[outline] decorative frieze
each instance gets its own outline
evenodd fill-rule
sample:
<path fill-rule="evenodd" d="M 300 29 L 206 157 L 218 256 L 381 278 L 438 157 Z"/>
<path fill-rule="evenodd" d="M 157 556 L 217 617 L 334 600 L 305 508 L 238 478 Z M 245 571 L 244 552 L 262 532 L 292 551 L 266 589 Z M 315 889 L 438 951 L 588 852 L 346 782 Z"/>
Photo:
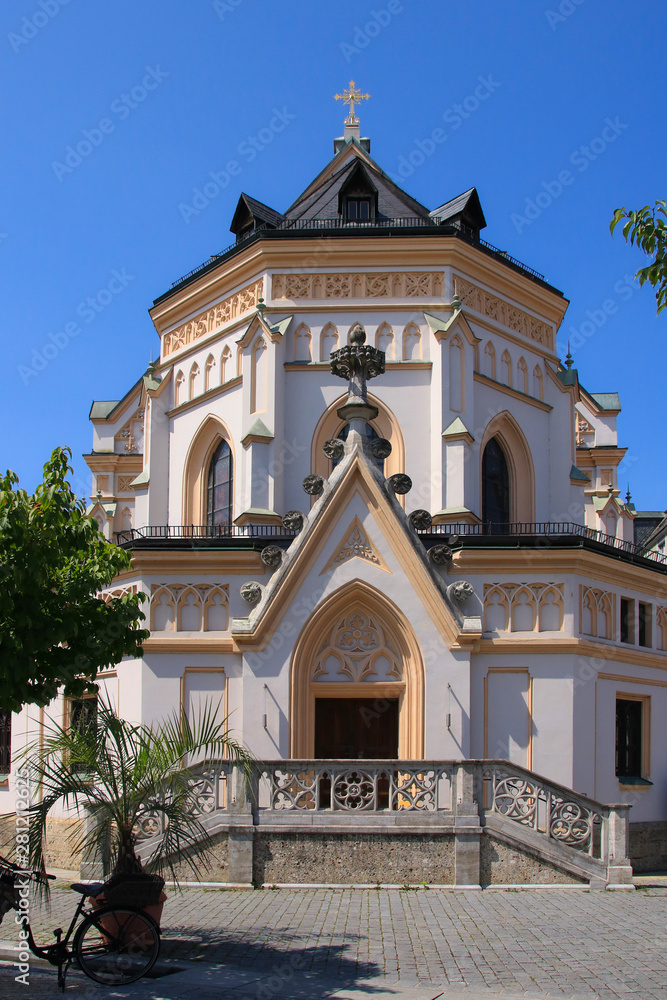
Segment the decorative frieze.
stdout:
<path fill-rule="evenodd" d="M 456 274 L 454 278 L 455 289 L 462 301 L 463 306 L 487 316 L 510 329 L 548 348 L 553 350 L 553 332 L 552 327 L 515 306 L 493 295 Z"/>
<path fill-rule="evenodd" d="M 378 272 L 274 274 L 272 280 L 272 298 L 294 300 L 300 299 L 393 298 L 410 298 L 417 297 L 436 298 L 444 295 L 444 272 Z"/>
<path fill-rule="evenodd" d="M 205 336 L 224 324 L 249 311 L 255 309 L 262 295 L 263 285 L 262 279 L 258 279 L 182 325 L 164 335 L 162 353 L 166 357 L 183 347 Z"/>

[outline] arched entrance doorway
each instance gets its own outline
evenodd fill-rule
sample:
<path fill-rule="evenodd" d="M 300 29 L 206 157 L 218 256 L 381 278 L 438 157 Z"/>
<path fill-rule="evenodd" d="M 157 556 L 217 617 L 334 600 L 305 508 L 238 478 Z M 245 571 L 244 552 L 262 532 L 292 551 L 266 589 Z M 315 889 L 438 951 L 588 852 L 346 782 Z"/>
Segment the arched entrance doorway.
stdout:
<path fill-rule="evenodd" d="M 333 595 L 311 617 L 302 630 L 293 653 L 290 678 L 290 753 L 293 758 L 389 758 L 421 759 L 424 751 L 424 672 L 420 650 L 412 629 L 400 610 L 383 595 L 357 579 Z"/>

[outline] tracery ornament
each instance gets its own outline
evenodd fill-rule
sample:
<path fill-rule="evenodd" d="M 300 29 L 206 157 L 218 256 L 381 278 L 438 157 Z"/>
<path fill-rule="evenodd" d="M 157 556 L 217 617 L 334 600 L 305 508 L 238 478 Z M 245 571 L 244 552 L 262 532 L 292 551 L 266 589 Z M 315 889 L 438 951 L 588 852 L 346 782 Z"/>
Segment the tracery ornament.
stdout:
<path fill-rule="evenodd" d="M 531 315 L 475 285 L 458 275 L 454 275 L 455 288 L 465 307 L 487 316 L 507 327 L 550 349 L 553 349 L 553 331 L 551 326 L 537 319 Z"/>
<path fill-rule="evenodd" d="M 117 488 L 118 492 L 128 492 L 131 488 L 131 484 L 136 476 L 134 475 L 119 475 L 117 482 Z"/>
<path fill-rule="evenodd" d="M 356 517 L 345 540 L 327 564 L 326 569 L 332 568 L 345 562 L 354 557 L 358 557 L 377 565 L 382 565 L 382 561 L 370 542 L 359 520 Z"/>
<path fill-rule="evenodd" d="M 567 798 L 549 784 L 523 775 L 504 772 L 497 767 L 484 773 L 484 782 L 492 781 L 493 795 L 492 810 L 509 819 L 544 833 L 551 839 L 589 853 L 594 854 L 594 829 L 601 821 L 601 816 L 575 797 Z"/>
<path fill-rule="evenodd" d="M 355 609 L 340 617 L 316 655 L 311 677 L 312 682 L 321 678 L 330 680 L 333 671 L 355 683 L 371 680 L 402 680 L 402 668 L 396 645 L 390 638 L 378 618 L 359 609 Z"/>
<path fill-rule="evenodd" d="M 230 296 L 163 336 L 163 356 L 167 356 L 217 329 L 222 325 L 255 308 L 262 294 L 263 280 L 259 279 Z"/>
<path fill-rule="evenodd" d="M 345 272 L 294 274 L 275 274 L 272 278 L 272 297 L 276 299 L 329 298 L 385 298 L 438 297 L 444 295 L 444 274 L 439 271 L 417 272 Z"/>
<path fill-rule="evenodd" d="M 166 583 L 151 585 L 149 617 L 151 631 L 161 632 L 190 631 L 226 631 L 228 627 L 228 599 L 227 586 L 208 584 L 192 584 Z"/>
<path fill-rule="evenodd" d="M 581 633 L 598 638 L 613 639 L 613 624 L 615 620 L 614 610 L 615 604 L 615 594 L 596 588 L 580 585 L 581 601 Z"/>
<path fill-rule="evenodd" d="M 541 631 L 559 631 L 563 629 L 564 609 L 564 584 L 554 582 L 542 583 L 536 582 L 502 583 L 498 582 L 484 584 L 484 632 L 502 631 L 523 632 Z"/>

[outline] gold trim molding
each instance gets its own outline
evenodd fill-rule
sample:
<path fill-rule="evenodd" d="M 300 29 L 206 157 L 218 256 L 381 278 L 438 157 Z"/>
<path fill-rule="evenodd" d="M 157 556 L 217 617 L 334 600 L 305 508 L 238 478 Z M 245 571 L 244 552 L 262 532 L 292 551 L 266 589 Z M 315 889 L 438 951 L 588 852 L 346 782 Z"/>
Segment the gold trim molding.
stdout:
<path fill-rule="evenodd" d="M 493 295 L 468 281 L 456 273 L 454 279 L 454 286 L 465 307 L 486 316 L 544 346 L 553 349 L 553 328 L 513 305 Z"/>
<path fill-rule="evenodd" d="M 272 298 L 292 300 L 302 299 L 391 298 L 408 298 L 419 297 L 436 298 L 444 295 L 444 273 L 440 271 L 427 271 L 401 272 L 345 272 L 274 274 L 272 278 Z"/>
<path fill-rule="evenodd" d="M 258 279 L 220 302 L 169 332 L 163 335 L 162 357 L 167 357 L 182 348 L 214 331 L 224 324 L 255 308 L 263 290 L 263 279 Z"/>

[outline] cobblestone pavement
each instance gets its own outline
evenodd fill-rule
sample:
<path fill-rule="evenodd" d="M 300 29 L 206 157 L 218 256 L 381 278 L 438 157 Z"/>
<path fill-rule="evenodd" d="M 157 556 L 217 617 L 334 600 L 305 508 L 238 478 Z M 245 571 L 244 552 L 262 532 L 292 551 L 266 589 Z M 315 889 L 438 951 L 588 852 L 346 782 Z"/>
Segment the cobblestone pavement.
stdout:
<path fill-rule="evenodd" d="M 171 890 L 163 918 L 163 954 L 167 965 L 177 965 L 184 972 L 112 992 L 94 986 L 75 972 L 68 981 L 68 994 L 81 997 L 194 998 L 232 997 L 260 1000 L 295 998 L 409 997 L 414 1000 L 435 998 L 547 997 L 667 999 L 667 888 L 648 886 L 633 892 L 590 892 L 578 889 L 456 891 L 436 889 L 404 890 L 306 889 L 251 890 L 197 889 Z M 14 969 L 0 967 L 0 996 L 32 998 L 58 996 L 53 976 L 34 968 L 29 990 L 13 982 Z M 51 916 L 36 921 L 43 941 L 45 930 L 65 921 L 75 898 L 58 886 L 54 892 Z M 6 943 L 11 938 L 12 924 L 6 917 L 0 935 Z"/>

